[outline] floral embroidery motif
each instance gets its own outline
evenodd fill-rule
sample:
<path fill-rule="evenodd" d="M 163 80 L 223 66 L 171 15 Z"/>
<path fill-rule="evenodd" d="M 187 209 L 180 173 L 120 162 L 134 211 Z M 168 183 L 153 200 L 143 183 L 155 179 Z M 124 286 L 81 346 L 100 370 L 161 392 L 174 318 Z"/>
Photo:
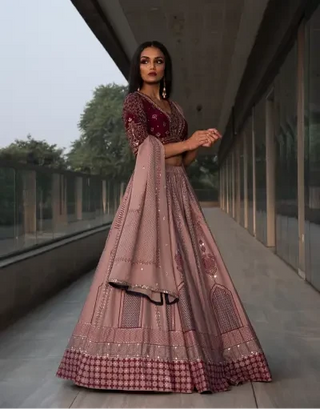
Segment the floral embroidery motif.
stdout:
<path fill-rule="evenodd" d="M 148 135 L 153 135 L 159 139 L 162 144 L 179 142 L 186 139 L 188 135 L 188 126 L 186 121 L 176 103 L 170 101 L 171 109 L 171 115 L 169 116 L 153 104 L 149 99 L 138 92 L 128 94 L 124 102 L 123 111 L 123 119 L 125 126 L 126 134 L 134 154 L 136 155 L 140 144 L 141 144 Z"/>
<path fill-rule="evenodd" d="M 215 276 L 218 270 L 216 260 L 213 254 L 212 254 L 206 251 L 205 243 L 201 240 L 199 240 L 199 243 L 201 251 L 201 256 L 204 264 L 204 268 L 206 273 L 212 276 Z"/>
<path fill-rule="evenodd" d="M 182 272 L 183 270 L 182 264 L 183 262 L 181 254 L 178 250 L 175 255 L 175 259 L 178 271 Z"/>
<path fill-rule="evenodd" d="M 199 242 L 201 251 L 204 252 L 206 252 L 206 250 L 204 242 L 201 240 Z"/>
<path fill-rule="evenodd" d="M 211 253 L 207 253 L 202 256 L 202 259 L 204 263 L 205 272 L 210 275 L 214 275 L 213 276 L 217 273 L 217 266 L 215 258 Z"/>

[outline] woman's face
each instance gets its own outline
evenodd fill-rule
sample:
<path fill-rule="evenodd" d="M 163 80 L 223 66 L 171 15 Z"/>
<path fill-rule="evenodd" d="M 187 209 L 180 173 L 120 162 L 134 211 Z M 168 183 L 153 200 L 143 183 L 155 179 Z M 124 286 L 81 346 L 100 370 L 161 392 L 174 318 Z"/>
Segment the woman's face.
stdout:
<path fill-rule="evenodd" d="M 149 84 L 157 83 L 161 81 L 164 76 L 165 70 L 165 59 L 163 54 L 160 50 L 155 47 L 146 47 L 142 52 L 140 56 L 140 71 L 141 77 L 143 81 Z"/>

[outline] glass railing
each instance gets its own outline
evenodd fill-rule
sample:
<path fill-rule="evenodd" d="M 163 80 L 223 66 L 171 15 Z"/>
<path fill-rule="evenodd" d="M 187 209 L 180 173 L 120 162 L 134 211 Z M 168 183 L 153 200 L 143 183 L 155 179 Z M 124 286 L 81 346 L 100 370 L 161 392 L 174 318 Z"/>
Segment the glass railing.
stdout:
<path fill-rule="evenodd" d="M 125 183 L 117 183 L 101 176 L 90 175 L 67 171 L 63 171 L 40 167 L 0 161 L 0 258 L 33 248 L 58 239 L 111 223 L 118 207 L 125 187 Z"/>
<path fill-rule="evenodd" d="M 203 189 L 195 188 L 194 190 L 199 201 L 200 202 L 211 202 L 218 203 L 219 199 L 219 192 L 218 188 L 210 188 Z"/>

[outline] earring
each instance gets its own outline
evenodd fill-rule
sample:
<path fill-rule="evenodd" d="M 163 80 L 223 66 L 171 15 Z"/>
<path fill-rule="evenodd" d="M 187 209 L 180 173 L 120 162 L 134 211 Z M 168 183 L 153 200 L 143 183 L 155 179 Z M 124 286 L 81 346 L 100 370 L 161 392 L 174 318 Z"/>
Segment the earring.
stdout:
<path fill-rule="evenodd" d="M 163 84 L 162 95 L 163 99 L 166 99 L 166 86 L 165 79 L 164 77 Z"/>
<path fill-rule="evenodd" d="M 140 87 L 139 88 L 138 86 L 137 91 L 140 91 Z"/>

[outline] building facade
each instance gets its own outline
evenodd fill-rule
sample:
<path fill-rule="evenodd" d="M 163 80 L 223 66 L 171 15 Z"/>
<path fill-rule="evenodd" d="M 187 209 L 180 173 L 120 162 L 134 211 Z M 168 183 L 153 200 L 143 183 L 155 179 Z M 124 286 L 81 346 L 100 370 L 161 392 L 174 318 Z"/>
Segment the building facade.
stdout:
<path fill-rule="evenodd" d="M 225 211 L 260 241 L 272 250 L 318 290 L 320 290 L 320 60 L 318 54 L 320 47 L 320 1 L 299 2 L 293 0 L 287 10 L 279 8 L 281 2 L 270 4 L 262 24 L 262 30 L 258 35 L 243 78 L 225 136 L 220 149 L 220 207 Z M 261 75 L 257 78 L 255 68 Z"/>

